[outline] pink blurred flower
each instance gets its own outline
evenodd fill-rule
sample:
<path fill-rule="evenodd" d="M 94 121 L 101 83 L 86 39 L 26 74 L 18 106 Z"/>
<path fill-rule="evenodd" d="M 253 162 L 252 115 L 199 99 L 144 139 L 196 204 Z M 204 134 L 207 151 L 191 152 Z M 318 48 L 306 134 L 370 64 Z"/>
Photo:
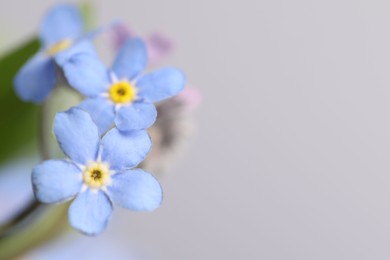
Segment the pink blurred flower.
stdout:
<path fill-rule="evenodd" d="M 202 100 L 202 98 L 201 94 L 199 90 L 195 88 L 187 86 L 180 94 L 175 97 L 177 99 L 183 103 L 184 108 L 185 112 L 189 113 L 194 111 L 200 104 Z"/>

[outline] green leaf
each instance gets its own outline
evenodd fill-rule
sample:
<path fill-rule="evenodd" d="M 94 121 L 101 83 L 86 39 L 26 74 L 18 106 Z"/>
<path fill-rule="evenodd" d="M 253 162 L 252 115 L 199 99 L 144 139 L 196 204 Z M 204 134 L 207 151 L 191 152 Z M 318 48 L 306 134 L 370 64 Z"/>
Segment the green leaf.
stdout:
<path fill-rule="evenodd" d="M 38 107 L 30 103 L 22 102 L 15 94 L 13 88 L 13 80 L 16 74 L 28 59 L 38 51 L 39 47 L 39 42 L 37 38 L 33 38 L 11 51 L 0 59 L 0 127 L 0 164 L 32 144 L 37 135 L 37 129 Z"/>

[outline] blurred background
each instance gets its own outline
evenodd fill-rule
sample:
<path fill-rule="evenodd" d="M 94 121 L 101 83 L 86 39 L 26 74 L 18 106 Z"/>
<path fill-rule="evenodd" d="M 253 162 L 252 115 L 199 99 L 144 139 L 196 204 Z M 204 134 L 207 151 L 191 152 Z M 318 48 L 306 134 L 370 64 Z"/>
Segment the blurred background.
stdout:
<path fill-rule="evenodd" d="M 186 72 L 190 84 L 202 92 L 202 103 L 194 115 L 196 131 L 186 148 L 164 176 L 159 176 L 165 192 L 163 206 L 154 213 L 135 213 L 116 208 L 112 221 L 105 233 L 96 238 L 85 237 L 75 232 L 30 253 L 25 259 L 70 259 L 66 256 L 102 259 L 368 259 L 390 259 L 390 32 L 390 2 L 377 0 L 333 0 L 321 1 L 299 0 L 250 0 L 232 1 L 210 0 L 185 1 L 173 0 L 158 1 L 90 0 L 96 12 L 96 24 L 103 24 L 120 17 L 141 36 L 156 30 L 171 36 L 176 44 L 174 55 L 165 63 L 181 68 Z M 0 51 L 5 52 L 36 33 L 39 22 L 45 11 L 58 1 L 2 1 L 0 5 Z M 29 181 L 29 167 L 19 182 Z M 7 122 L 1 121 L 1 128 L 7 128 Z M 6 189 L 1 184 L 0 191 L 4 196 Z"/>

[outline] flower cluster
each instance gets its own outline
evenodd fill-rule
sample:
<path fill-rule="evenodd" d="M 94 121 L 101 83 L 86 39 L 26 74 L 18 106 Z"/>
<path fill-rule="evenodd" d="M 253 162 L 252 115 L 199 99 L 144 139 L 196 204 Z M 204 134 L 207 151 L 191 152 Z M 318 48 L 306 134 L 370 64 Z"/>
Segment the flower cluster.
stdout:
<path fill-rule="evenodd" d="M 54 120 L 54 133 L 61 149 L 68 158 L 64 160 L 48 160 L 35 167 L 32 173 L 32 180 L 35 196 L 41 203 L 58 203 L 73 199 L 69 211 L 69 221 L 74 228 L 88 235 L 96 235 L 104 230 L 109 220 L 114 205 L 137 211 L 151 211 L 160 206 L 162 199 L 162 190 L 157 180 L 150 174 L 140 169 L 132 169 L 144 160 L 150 149 L 152 144 L 146 129 L 153 125 L 157 116 L 157 111 L 153 103 L 172 97 L 179 93 L 185 87 L 185 77 L 179 70 L 169 67 L 149 73 L 143 73 L 148 63 L 147 45 L 139 38 L 131 38 L 121 46 L 111 67 L 106 67 L 100 59 L 91 42 L 92 34 L 83 32 L 83 18 L 76 7 L 69 5 L 58 5 L 50 10 L 43 19 L 40 29 L 40 37 L 43 48 L 21 68 L 14 81 L 15 91 L 22 100 L 40 103 L 49 98 L 52 91 L 59 81 L 65 79 L 68 85 L 81 94 L 85 98 L 78 106 L 57 114 Z"/>
<path fill-rule="evenodd" d="M 160 102 L 156 105 L 158 116 L 156 121 L 148 130 L 153 142 L 153 148 L 141 165 L 145 169 L 161 174 L 168 171 L 172 162 L 182 155 L 184 146 L 187 142 L 189 137 L 193 135 L 196 130 L 190 115 L 194 112 L 201 102 L 201 94 L 198 89 L 187 85 L 184 90 L 174 97 Z M 175 43 L 170 37 L 158 31 L 155 31 L 142 37 L 146 43 L 148 55 L 148 67 L 154 67 L 160 63 L 171 54 L 174 50 Z M 121 23 L 117 23 L 112 28 L 110 36 L 111 44 L 115 53 L 126 43 L 129 38 L 137 37 L 137 34 L 125 24 Z"/>

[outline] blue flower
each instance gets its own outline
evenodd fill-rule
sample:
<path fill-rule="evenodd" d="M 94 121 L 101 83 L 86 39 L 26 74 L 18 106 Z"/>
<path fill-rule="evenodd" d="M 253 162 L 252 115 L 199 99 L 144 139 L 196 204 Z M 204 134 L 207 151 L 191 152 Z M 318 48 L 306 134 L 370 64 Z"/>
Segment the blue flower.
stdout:
<path fill-rule="evenodd" d="M 157 71 L 140 76 L 140 74 L 147 64 L 147 53 L 145 45 L 141 39 L 134 38 L 127 41 L 120 50 L 110 70 L 108 70 L 104 65 L 96 56 L 85 53 L 72 56 L 63 66 L 64 73 L 70 85 L 82 94 L 87 97 L 79 106 L 89 112 L 99 128 L 101 135 L 112 127 L 114 122 L 118 129 L 124 131 L 140 129 L 146 129 L 154 123 L 157 113 L 153 103 L 173 96 L 179 93 L 185 87 L 185 77 L 182 72 L 174 68 L 164 68 Z"/>
<path fill-rule="evenodd" d="M 114 127 L 100 139 L 98 129 L 88 113 L 79 108 L 72 108 L 66 112 L 58 113 L 54 121 L 54 133 L 63 152 L 68 156 L 70 160 L 48 160 L 33 168 L 32 177 L 33 187 L 36 198 L 43 203 L 56 203 L 65 201 L 75 197 L 69 209 L 69 221 L 74 228 L 88 235 L 96 235 L 104 230 L 110 218 L 113 208 L 112 204 L 136 211 L 151 211 L 160 206 L 162 199 L 162 191 L 159 183 L 152 175 L 140 169 L 131 169 L 142 161 L 151 148 L 151 142 L 146 130 L 138 130 L 126 132 L 119 131 Z"/>
<path fill-rule="evenodd" d="M 14 82 L 15 91 L 20 98 L 25 101 L 30 101 L 36 103 L 41 103 L 49 96 L 56 83 L 57 79 L 56 64 L 60 66 L 71 56 L 82 52 L 95 53 L 92 45 L 81 37 L 83 33 L 83 20 L 81 15 L 77 8 L 71 5 L 65 4 L 54 6 L 46 15 L 41 22 L 39 33 L 42 47 L 40 51 L 31 58 L 21 69 L 16 76 Z"/>

